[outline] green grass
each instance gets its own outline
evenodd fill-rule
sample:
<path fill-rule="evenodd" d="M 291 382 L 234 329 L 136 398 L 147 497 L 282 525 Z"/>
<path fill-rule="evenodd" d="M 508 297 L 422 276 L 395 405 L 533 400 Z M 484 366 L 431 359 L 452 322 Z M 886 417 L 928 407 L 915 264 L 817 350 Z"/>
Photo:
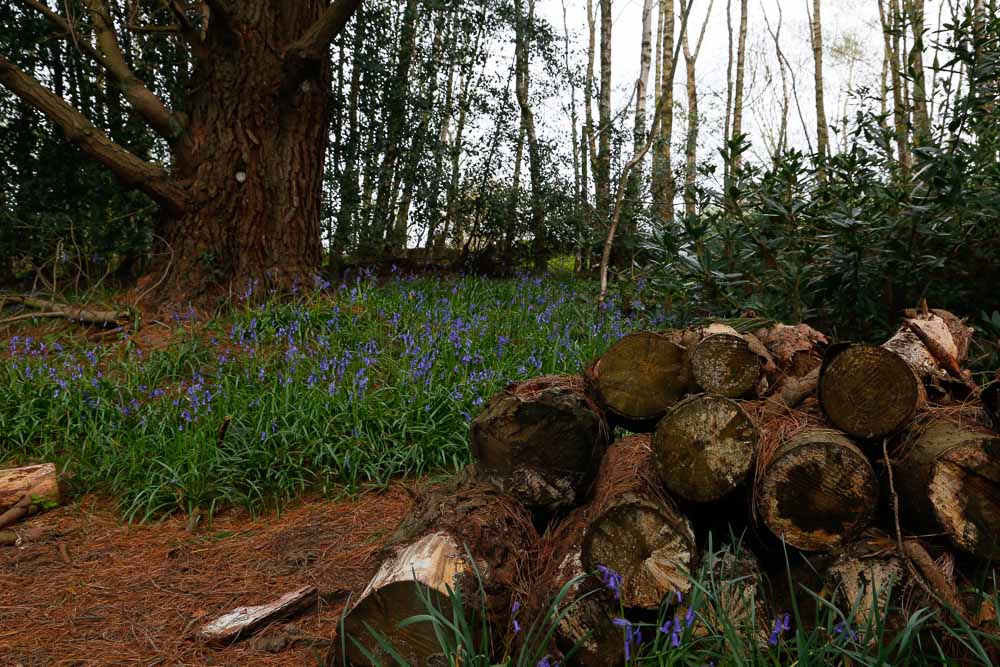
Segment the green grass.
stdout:
<path fill-rule="evenodd" d="M 558 279 L 409 278 L 397 275 L 381 283 L 363 276 L 340 285 L 304 290 L 293 300 L 267 300 L 253 307 L 249 288 L 227 314 L 207 322 L 190 322 L 183 311 L 165 323 L 174 330 L 167 348 L 147 353 L 126 340 L 98 347 L 15 336 L 8 339 L 0 375 L 0 463 L 53 460 L 71 474 L 75 491 L 104 493 L 117 500 L 127 518 L 143 520 L 174 511 L 212 512 L 233 505 L 258 509 L 309 491 L 353 490 L 400 476 L 452 471 L 468 463 L 467 424 L 485 400 L 509 382 L 541 374 L 575 372 L 625 332 L 648 326 L 665 326 L 663 313 L 623 316 L 618 303 L 598 312 L 591 283 Z M 226 416 L 232 420 L 220 437 Z"/>

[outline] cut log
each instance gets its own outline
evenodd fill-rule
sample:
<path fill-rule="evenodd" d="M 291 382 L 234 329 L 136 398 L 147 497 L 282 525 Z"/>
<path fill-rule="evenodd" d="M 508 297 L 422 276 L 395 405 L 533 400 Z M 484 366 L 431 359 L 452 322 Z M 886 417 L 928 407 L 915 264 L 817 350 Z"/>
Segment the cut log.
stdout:
<path fill-rule="evenodd" d="M 585 506 L 574 511 L 543 537 L 538 550 L 539 560 L 536 580 L 529 586 L 528 623 L 538 625 L 556 617 L 550 610 L 553 602 L 564 587 L 573 581 L 556 614 L 565 614 L 553 630 L 553 646 L 547 647 L 558 662 L 564 663 L 566 655 L 575 648 L 573 663 L 584 667 L 616 667 L 624 662 L 623 630 L 613 624 L 613 619 L 620 615 L 620 606 L 610 590 L 602 587 L 599 581 L 584 569 L 581 558 L 581 548 L 584 534 L 589 522 L 589 508 Z"/>
<path fill-rule="evenodd" d="M 736 398 L 755 392 L 762 393 L 766 385 L 765 371 L 774 367 L 766 348 L 751 334 L 740 334 L 729 326 L 714 324 L 700 331 L 701 339 L 692 349 L 690 358 L 691 372 L 695 382 L 704 392 L 715 395 Z"/>
<path fill-rule="evenodd" d="M 826 584 L 832 592 L 833 599 L 856 632 L 862 632 L 886 614 L 892 600 L 899 601 L 907 580 L 905 565 L 891 539 L 886 535 L 872 531 L 869 535 L 845 545 L 836 556 L 825 572 Z M 876 607 L 879 611 L 876 617 L 872 613 Z"/>
<path fill-rule="evenodd" d="M 764 580 L 760 564 L 757 559 L 749 549 L 741 546 L 726 546 L 718 551 L 706 555 L 702 568 L 702 577 L 707 591 L 697 608 L 697 621 L 692 624 L 691 632 L 694 637 L 724 636 L 730 631 L 742 638 L 751 640 L 759 646 L 764 646 L 768 640 L 767 615 L 764 604 Z M 687 622 L 686 613 L 679 613 L 672 622 Z"/>
<path fill-rule="evenodd" d="M 614 423 L 638 432 L 651 431 L 669 407 L 683 397 L 691 384 L 687 350 L 683 332 L 658 333 L 654 332 L 638 332 L 622 338 L 589 367 L 585 373 L 588 389 L 597 402 L 608 412 L 608 417 Z"/>
<path fill-rule="evenodd" d="M 747 414 L 737 402 L 726 398 L 702 395 L 690 397 L 673 406 L 658 424 L 651 440 L 656 468 L 661 480 L 668 490 L 688 500 L 699 502 L 708 502 L 722 498 L 743 482 L 752 466 L 756 443 L 756 429 Z"/>
<path fill-rule="evenodd" d="M 470 426 L 471 451 L 479 475 L 529 507 L 551 510 L 578 505 L 607 445 L 609 433 L 602 411 L 584 392 L 582 380 L 576 376 L 549 376 L 511 385 L 489 402 Z"/>
<path fill-rule="evenodd" d="M 883 347 L 861 344 L 841 344 L 830 347 L 821 368 L 818 389 L 821 406 L 833 425 L 852 436 L 863 439 L 877 439 L 893 434 L 908 423 L 925 400 L 925 393 L 919 378 L 903 358 L 896 353 Z"/>
<path fill-rule="evenodd" d="M 772 455 L 766 455 L 761 467 L 763 471 L 758 481 L 756 501 L 760 518 L 772 533 L 794 547 L 807 551 L 823 551 L 832 549 L 855 536 L 869 524 L 878 499 L 878 487 L 875 471 L 861 450 L 839 432 L 817 428 L 805 428 L 783 440 Z"/>
<path fill-rule="evenodd" d="M 823 352 L 829 341 L 825 335 L 805 324 L 791 325 L 778 323 L 751 332 L 767 349 L 782 375 L 795 378 L 806 376 L 821 365 Z"/>
<path fill-rule="evenodd" d="M 912 426 L 894 458 L 893 470 L 904 517 L 911 525 L 922 530 L 943 530 L 954 545 L 967 552 L 988 559 L 1000 559 L 1000 436 L 984 427 L 943 414 L 932 412 L 925 415 Z"/>
<path fill-rule="evenodd" d="M 934 310 L 924 313 L 907 313 L 912 315 L 892 338 L 880 347 L 858 344 L 844 344 L 832 346 L 824 357 L 819 380 L 819 397 L 824 411 L 835 426 L 852 436 L 863 439 L 877 439 L 893 434 L 907 424 L 926 401 L 925 383 L 947 388 L 958 382 L 966 392 L 966 380 L 952 377 L 957 372 L 967 353 L 972 332 L 959 318 L 946 311 Z"/>
<path fill-rule="evenodd" d="M 55 465 L 50 463 L 0 470 L 0 528 L 15 522 L 34 512 L 59 503 L 60 497 L 58 478 Z"/>
<path fill-rule="evenodd" d="M 487 484 L 460 478 L 440 489 L 423 494 L 411 514 L 390 538 L 383 563 L 367 587 L 357 598 L 344 620 L 347 665 L 372 665 L 365 655 L 366 650 L 385 665 L 394 662 L 371 631 L 385 638 L 400 655 L 415 665 L 425 665 L 438 658 L 441 649 L 431 622 L 419 622 L 400 628 L 399 623 L 412 616 L 427 613 L 428 602 L 438 607 L 450 618 L 449 590 L 461 595 L 466 610 L 473 613 L 485 608 L 492 627 L 507 628 L 510 610 L 511 589 L 516 584 L 537 539 L 528 514 L 514 499 Z M 339 656 L 340 640 L 333 652 Z"/>
<path fill-rule="evenodd" d="M 198 638 L 211 643 L 229 643 L 251 635 L 268 624 L 292 616 L 317 602 L 317 589 L 313 586 L 305 586 L 288 593 L 273 601 L 262 605 L 237 608 L 202 626 L 197 633 Z"/>
<path fill-rule="evenodd" d="M 581 561 L 586 571 L 593 572 L 601 566 L 615 570 L 621 577 L 621 604 L 631 608 L 657 609 L 665 596 L 689 589 L 696 551 L 694 536 L 688 520 L 675 510 L 659 489 L 655 476 L 649 435 L 641 435 L 621 439 L 610 447 L 599 470 L 592 499 L 588 506 L 587 523 L 581 547 Z"/>

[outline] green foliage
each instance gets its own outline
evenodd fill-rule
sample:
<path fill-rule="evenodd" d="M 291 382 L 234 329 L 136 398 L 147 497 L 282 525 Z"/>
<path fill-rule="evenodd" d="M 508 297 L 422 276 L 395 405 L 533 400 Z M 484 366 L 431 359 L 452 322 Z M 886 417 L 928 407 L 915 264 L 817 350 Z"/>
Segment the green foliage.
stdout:
<path fill-rule="evenodd" d="M 664 600 L 654 622 L 632 622 L 620 617 L 615 622 L 622 630 L 628 666 L 686 666 L 751 667 L 851 665 L 878 667 L 893 665 L 994 664 L 990 661 L 1000 648 L 1000 636 L 976 630 L 948 612 L 921 608 L 908 612 L 891 602 L 882 604 L 878 599 L 895 600 L 892 591 L 900 582 L 891 581 L 889 591 L 873 590 L 842 608 L 823 595 L 793 584 L 786 565 L 792 592 L 792 610 L 772 610 L 760 586 L 748 587 L 745 575 L 718 576 L 708 566 L 726 553 L 739 557 L 742 547 L 739 542 L 716 553 L 709 535 L 709 548 L 699 571 L 690 577 L 692 593 L 685 600 L 679 593 Z M 553 667 L 558 664 L 548 653 L 556 627 L 582 598 L 566 603 L 569 591 L 587 575 L 566 583 L 513 652 L 515 625 L 507 630 L 484 628 L 485 608 L 471 608 L 456 590 L 448 589 L 447 604 L 441 604 L 442 596 L 427 592 L 420 596 L 427 612 L 402 621 L 401 627 L 418 623 L 432 623 L 445 663 L 489 667 Z M 410 665 L 394 650 L 390 638 L 369 628 L 384 653 L 392 657 L 394 666 Z M 741 595 L 751 613 L 734 616 L 733 595 Z M 800 614 L 800 599 L 812 601 L 815 611 L 811 619 Z M 341 624 L 340 646 L 358 639 L 346 635 Z M 850 619 L 865 616 L 864 625 L 854 625 Z M 507 639 L 491 643 L 491 637 L 498 634 Z M 756 610 L 766 610 L 767 618 L 757 617 Z M 373 664 L 383 664 L 366 652 Z M 857 613 L 868 606 L 866 615 Z"/>
<path fill-rule="evenodd" d="M 861 107 L 850 127 L 843 151 L 825 159 L 790 149 L 766 165 L 744 164 L 729 193 L 703 186 L 698 190 L 699 214 L 681 217 L 656 230 L 646 247 L 651 276 L 668 298 L 695 312 L 753 313 L 787 321 L 807 320 L 841 337 L 871 338 L 886 334 L 901 312 L 925 297 L 931 305 L 974 318 L 982 308 L 996 308 L 1000 273 L 1000 239 L 996 222 L 1000 213 L 1000 173 L 996 159 L 1000 146 L 1000 119 L 994 97 L 983 92 L 997 90 L 1000 74 L 992 63 L 1000 36 L 1000 18 L 994 16 L 978 31 L 969 12 L 956 16 L 940 37 L 941 48 L 952 60 L 936 66 L 941 74 L 972 72 L 972 81 L 965 93 L 945 88 L 951 104 L 944 107 L 932 146 L 915 147 L 909 173 L 899 163 L 890 120 L 873 112 L 868 91 L 858 91 Z M 747 150 L 746 144 L 729 144 L 722 154 L 727 161 Z"/>
<path fill-rule="evenodd" d="M 574 373 L 624 333 L 645 326 L 665 326 L 662 315 L 624 316 L 616 304 L 597 312 L 590 284 L 555 280 L 417 279 L 395 275 L 386 284 L 360 276 L 327 292 L 322 281 L 290 302 L 253 294 L 252 285 L 239 298 L 266 300 L 258 306 L 240 305 L 230 315 L 195 324 L 184 311 L 172 314 L 176 334 L 164 348 L 147 351 L 128 343 L 103 349 L 15 336 L 8 341 L 0 371 L 0 461 L 55 460 L 74 473 L 77 491 L 103 491 L 117 499 L 128 518 L 144 519 L 179 510 L 210 512 L 221 506 L 240 505 L 256 508 L 311 490 L 329 491 L 384 484 L 396 476 L 454 470 L 468 463 L 467 423 L 489 397 L 509 382 L 547 373 Z M 220 429 L 226 415 L 233 416 L 224 434 Z"/>

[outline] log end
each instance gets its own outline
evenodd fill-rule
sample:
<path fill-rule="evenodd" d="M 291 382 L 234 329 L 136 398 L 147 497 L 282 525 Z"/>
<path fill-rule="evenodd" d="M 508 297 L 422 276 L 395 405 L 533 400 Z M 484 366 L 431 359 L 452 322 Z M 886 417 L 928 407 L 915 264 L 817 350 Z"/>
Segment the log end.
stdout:
<path fill-rule="evenodd" d="M 821 406 L 832 423 L 839 429 L 857 438 L 874 439 L 889 435 L 899 430 L 913 417 L 922 397 L 920 383 L 910 366 L 897 354 L 881 347 L 861 344 L 833 346 L 825 359 L 820 374 L 818 389 Z"/>
<path fill-rule="evenodd" d="M 756 430 L 746 412 L 734 400 L 713 396 L 697 396 L 689 398 L 674 406 L 658 424 L 652 439 L 653 455 L 659 477 L 668 490 L 688 500 L 699 502 L 708 502 L 720 499 L 738 486 L 747 476 L 753 461 L 756 441 Z"/>
<path fill-rule="evenodd" d="M 874 469 L 861 451 L 843 437 L 831 431 L 809 430 L 781 448 L 767 467 L 761 483 L 759 507 L 762 520 L 774 534 L 796 548 L 806 551 L 823 551 L 832 549 L 860 532 L 870 522 L 878 497 L 878 486 Z"/>
<path fill-rule="evenodd" d="M 937 521 L 943 526 L 955 545 L 967 552 L 985 559 L 1000 559 L 1000 438 L 973 440 L 950 448 L 934 461 L 928 486 L 928 496 Z"/>
<path fill-rule="evenodd" d="M 583 564 L 588 571 L 597 571 L 599 566 L 610 568 L 621 575 L 620 597 L 623 606 L 656 610 L 667 595 L 690 589 L 690 574 L 695 555 L 694 535 L 688 521 L 664 505 L 644 498 L 630 498 L 617 503 L 592 522 L 585 534 L 581 551 Z"/>
<path fill-rule="evenodd" d="M 690 383 L 685 348 L 666 335 L 652 332 L 639 332 L 624 337 L 614 345 L 589 369 L 588 378 L 595 394 L 604 407 L 614 415 L 628 421 L 647 423 L 651 426 L 663 415 L 668 407 L 682 398 Z"/>
<path fill-rule="evenodd" d="M 761 375 L 761 366 L 759 357 L 752 349 L 746 338 L 737 334 L 715 333 L 707 336 L 699 342 L 692 352 L 691 359 L 692 374 L 696 382 L 705 392 L 716 395 L 735 398 L 748 394 L 757 386 Z"/>

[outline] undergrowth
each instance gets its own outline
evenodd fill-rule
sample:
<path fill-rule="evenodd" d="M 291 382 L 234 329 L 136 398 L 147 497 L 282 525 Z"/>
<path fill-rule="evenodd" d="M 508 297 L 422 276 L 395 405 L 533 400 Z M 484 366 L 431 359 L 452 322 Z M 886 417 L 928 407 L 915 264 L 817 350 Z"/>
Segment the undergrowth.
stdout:
<path fill-rule="evenodd" d="M 384 484 L 398 476 L 452 471 L 468 463 L 467 424 L 485 401 L 507 383 L 542 374 L 575 372 L 623 334 L 641 328 L 668 325 L 662 310 L 650 311 L 614 302 L 598 311 L 590 283 L 552 278 L 497 280 L 469 277 L 408 277 L 396 274 L 384 282 L 363 274 L 332 287 L 320 280 L 290 300 L 257 296 L 250 285 L 229 312 L 202 323 L 179 311 L 169 321 L 145 327 L 171 327 L 169 343 L 154 350 L 127 338 L 109 345 L 85 346 L 74 340 L 13 335 L 6 342 L 0 373 L 0 464 L 52 460 L 72 476 L 72 487 L 79 492 L 100 491 L 118 500 L 127 519 L 144 520 L 175 511 L 210 513 L 234 504 L 256 510 L 307 491 L 331 492 Z"/>

